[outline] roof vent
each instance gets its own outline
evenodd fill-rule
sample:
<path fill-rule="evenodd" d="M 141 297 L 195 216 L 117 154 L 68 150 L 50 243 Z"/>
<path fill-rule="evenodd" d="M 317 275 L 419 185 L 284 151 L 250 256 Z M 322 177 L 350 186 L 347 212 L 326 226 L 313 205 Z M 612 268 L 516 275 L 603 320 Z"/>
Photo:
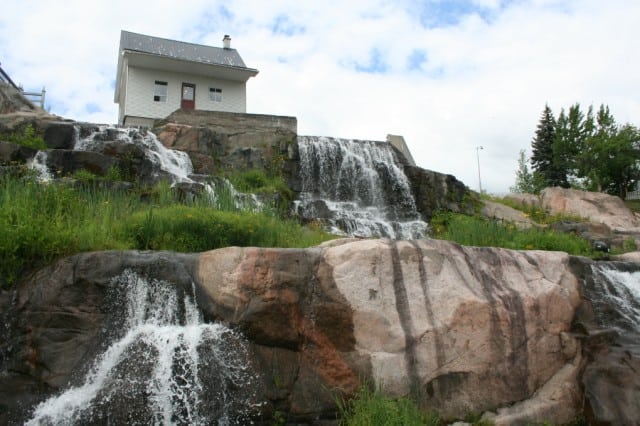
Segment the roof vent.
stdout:
<path fill-rule="evenodd" d="M 231 37 L 228 35 L 224 35 L 223 42 L 223 47 L 226 49 L 230 49 L 231 47 Z"/>

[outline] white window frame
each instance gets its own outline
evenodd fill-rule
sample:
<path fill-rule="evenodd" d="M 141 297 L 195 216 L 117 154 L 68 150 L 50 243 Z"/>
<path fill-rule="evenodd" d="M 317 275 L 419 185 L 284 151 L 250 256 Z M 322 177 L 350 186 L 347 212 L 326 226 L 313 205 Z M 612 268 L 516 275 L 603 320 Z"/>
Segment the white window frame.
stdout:
<path fill-rule="evenodd" d="M 223 98 L 222 95 L 222 88 L 210 87 L 209 90 L 209 99 L 213 102 L 222 102 Z"/>
<path fill-rule="evenodd" d="M 165 81 L 160 81 L 156 80 L 154 84 L 154 96 L 153 98 L 154 102 L 161 102 L 166 103 L 168 100 L 168 83 Z"/>

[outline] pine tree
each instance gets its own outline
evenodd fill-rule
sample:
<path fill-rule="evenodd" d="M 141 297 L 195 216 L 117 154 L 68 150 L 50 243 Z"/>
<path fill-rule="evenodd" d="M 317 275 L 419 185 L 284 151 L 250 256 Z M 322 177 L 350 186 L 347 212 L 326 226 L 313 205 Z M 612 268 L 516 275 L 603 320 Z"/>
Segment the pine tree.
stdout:
<path fill-rule="evenodd" d="M 532 141 L 532 156 L 531 161 L 533 169 L 541 178 L 544 186 L 558 186 L 562 184 L 566 184 L 566 177 L 554 159 L 553 145 L 556 133 L 556 122 L 551 109 L 547 104 L 542 114 L 534 137 Z"/>

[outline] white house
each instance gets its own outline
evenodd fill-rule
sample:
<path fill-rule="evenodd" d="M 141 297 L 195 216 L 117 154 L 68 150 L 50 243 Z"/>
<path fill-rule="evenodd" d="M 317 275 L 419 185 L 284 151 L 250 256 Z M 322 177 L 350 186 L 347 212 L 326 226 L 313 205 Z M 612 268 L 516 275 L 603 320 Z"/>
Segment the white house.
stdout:
<path fill-rule="evenodd" d="M 214 47 L 159 38 L 125 31 L 121 31 L 120 43 L 114 102 L 119 104 L 118 123 L 122 125 L 141 126 L 151 126 L 154 120 L 164 118 L 179 108 L 246 113 L 246 81 L 257 74 L 258 70 L 247 67 L 236 50 L 230 47 L 231 38 L 225 34 L 222 47 Z"/>

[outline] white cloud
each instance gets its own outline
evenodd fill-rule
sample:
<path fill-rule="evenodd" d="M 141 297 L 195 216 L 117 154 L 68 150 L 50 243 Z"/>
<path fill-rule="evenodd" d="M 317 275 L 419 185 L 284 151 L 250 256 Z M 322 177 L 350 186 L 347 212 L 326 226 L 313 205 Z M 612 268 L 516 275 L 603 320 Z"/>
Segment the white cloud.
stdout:
<path fill-rule="evenodd" d="M 381 140 L 389 133 L 404 135 L 418 164 L 426 168 L 454 175 L 473 188 L 477 188 L 476 145 L 486 147 L 480 153 L 483 187 L 492 192 L 503 192 L 513 184 L 519 149 L 528 148 L 545 102 L 557 111 L 578 101 L 583 105 L 607 103 L 618 121 L 640 124 L 640 60 L 637 56 L 640 40 L 640 4 L 635 0 L 523 0 L 519 1 L 471 0 L 463 8 L 440 10 L 441 19 L 457 18 L 438 25 L 425 25 L 422 15 L 433 2 L 389 1 L 317 2 L 240 0 L 232 2 L 185 0 L 177 6 L 175 2 L 95 1 L 90 8 L 78 0 L 61 3 L 7 0 L 0 18 L 0 62 L 13 78 L 33 90 L 45 85 L 53 113 L 80 120 L 115 122 L 117 111 L 112 92 L 120 29 L 219 46 L 223 34 L 229 34 L 248 66 L 260 69 L 260 74 L 248 83 L 248 112 L 297 116 L 300 133 Z M 356 64 L 366 68 L 375 56 L 377 51 L 380 65 L 375 73 L 358 72 Z M 409 59 L 419 51 L 420 69 L 409 69 Z"/>

